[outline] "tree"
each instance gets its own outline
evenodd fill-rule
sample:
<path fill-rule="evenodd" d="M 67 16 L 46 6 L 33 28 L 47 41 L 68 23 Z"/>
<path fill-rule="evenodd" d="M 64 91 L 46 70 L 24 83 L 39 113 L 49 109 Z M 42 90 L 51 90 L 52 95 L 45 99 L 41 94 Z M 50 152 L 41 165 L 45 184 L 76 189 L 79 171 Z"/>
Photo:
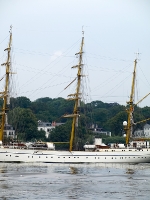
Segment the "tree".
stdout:
<path fill-rule="evenodd" d="M 63 143 L 62 145 L 61 142 L 69 142 L 70 138 L 71 126 L 71 122 L 69 119 L 68 122 L 66 124 L 62 125 L 59 126 L 52 130 L 49 136 L 48 140 L 52 142 L 60 142 L 60 143 L 56 143 L 56 148 L 60 149 L 61 148 L 65 149 L 69 149 L 69 144 L 68 144 Z"/>
<path fill-rule="evenodd" d="M 127 116 L 126 112 L 120 112 L 117 114 L 109 120 L 107 121 L 106 126 L 107 126 L 109 130 L 111 130 L 112 133 L 117 136 L 122 136 L 123 128 L 123 120 L 124 122 L 127 118 Z"/>
<path fill-rule="evenodd" d="M 108 110 L 104 108 L 100 108 L 96 109 L 94 113 L 94 117 L 93 117 L 96 124 L 97 124 L 101 127 L 103 127 L 106 122 L 109 118 L 109 110 Z"/>
<path fill-rule="evenodd" d="M 9 112 L 9 114 L 8 119 L 10 124 L 15 128 L 15 131 L 18 137 L 19 138 L 25 141 L 30 141 L 32 139 L 36 138 L 37 134 L 37 120 L 36 118 L 30 109 L 27 109 L 18 107 Z"/>
<path fill-rule="evenodd" d="M 15 98 L 11 98 L 10 101 L 10 109 L 12 109 L 16 107 L 26 108 L 30 108 L 31 106 L 31 102 L 29 98 L 25 97 L 19 97 Z"/>
<path fill-rule="evenodd" d="M 35 139 L 39 141 L 46 141 L 47 139 L 45 135 L 46 135 L 45 131 L 43 130 L 39 130 L 41 131 L 37 131 L 36 136 L 36 138 Z"/>
<path fill-rule="evenodd" d="M 11 113 L 11 117 L 9 117 L 9 121 L 12 121 L 17 133 L 23 138 L 28 139 L 40 137 L 37 132 L 37 120 L 48 122 L 56 121 L 57 122 L 63 122 L 67 124 L 69 120 L 62 117 L 65 114 L 71 114 L 73 110 L 74 101 L 68 101 L 62 98 L 57 98 L 53 99 L 48 97 L 38 99 L 32 103 L 29 98 L 23 97 L 19 97 L 17 98 L 11 98 L 11 103 L 10 108 L 12 109 L 16 107 Z M 128 107 L 123 106 L 116 103 L 104 103 L 101 101 L 94 101 L 87 104 L 81 103 L 80 112 L 79 125 L 76 137 L 81 144 L 81 138 L 83 142 L 89 141 L 88 138 L 92 138 L 92 134 L 85 130 L 90 127 L 93 123 L 98 125 L 102 129 L 107 131 L 111 131 L 113 135 L 122 135 L 123 129 L 123 124 L 122 126 L 123 121 L 127 121 L 127 114 L 126 110 Z M 142 108 L 135 106 L 134 109 L 134 122 L 137 122 L 146 119 L 150 117 L 150 108 L 146 107 Z M 58 135 L 63 134 L 64 136 L 66 132 L 71 132 L 71 121 L 70 124 L 70 128 L 68 131 L 67 127 L 60 129 Z M 138 128 L 143 129 L 143 123 L 138 123 L 134 128 L 134 130 Z M 3 101 L 4 100 L 0 99 L 0 105 L 2 106 Z M 27 115 L 25 114 L 27 111 Z M 92 141 L 92 139 L 89 140 Z"/>

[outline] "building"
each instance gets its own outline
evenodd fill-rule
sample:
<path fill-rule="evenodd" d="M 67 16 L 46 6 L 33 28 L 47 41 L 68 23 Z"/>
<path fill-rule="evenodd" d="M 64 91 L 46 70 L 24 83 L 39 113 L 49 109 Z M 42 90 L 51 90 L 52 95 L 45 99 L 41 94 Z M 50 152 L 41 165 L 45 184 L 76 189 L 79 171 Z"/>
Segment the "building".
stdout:
<path fill-rule="evenodd" d="M 51 133 L 51 131 L 57 126 L 59 126 L 65 123 L 61 123 L 51 122 L 53 123 L 47 122 L 43 122 L 39 120 L 38 123 L 38 130 L 40 131 L 41 130 L 45 131 L 46 135 L 45 133 L 46 138 L 48 138 L 50 133 Z"/>
<path fill-rule="evenodd" d="M 96 135 L 101 136 L 99 137 L 106 135 L 106 136 L 110 136 L 111 138 L 111 132 L 109 131 L 104 131 L 103 128 L 98 128 L 98 126 L 93 124 L 89 130 L 91 131 Z"/>
<path fill-rule="evenodd" d="M 7 138 L 9 137 L 14 139 L 15 137 L 16 139 L 15 131 L 12 126 L 13 125 L 6 124 L 4 128 L 4 137 L 8 137 Z"/>
<path fill-rule="evenodd" d="M 149 124 L 145 124 L 143 128 L 143 130 L 141 130 L 139 129 L 134 132 L 134 137 L 137 138 L 150 138 L 150 125 Z"/>

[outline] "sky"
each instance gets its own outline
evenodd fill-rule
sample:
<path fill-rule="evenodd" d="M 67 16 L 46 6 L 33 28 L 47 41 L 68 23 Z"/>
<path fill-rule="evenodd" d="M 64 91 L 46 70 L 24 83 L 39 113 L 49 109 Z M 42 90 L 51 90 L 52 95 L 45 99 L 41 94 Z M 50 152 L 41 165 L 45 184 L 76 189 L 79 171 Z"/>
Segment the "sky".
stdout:
<path fill-rule="evenodd" d="M 11 57 L 13 76 L 13 93 L 14 97 L 24 96 L 33 101 L 39 98 L 47 97 L 54 98 L 62 97 L 66 99 L 68 94 L 74 93 L 75 87 L 75 82 L 71 86 L 67 87 L 75 78 L 77 73 L 77 69 L 70 68 L 78 63 L 78 59 L 75 55 L 80 49 L 82 34 L 84 30 L 84 47 L 83 60 L 84 66 L 83 73 L 85 76 L 82 83 L 85 102 L 100 100 L 106 103 L 111 103 L 115 102 L 121 105 L 126 105 L 126 101 L 128 101 L 130 96 L 133 70 L 134 66 L 134 60 L 138 58 L 137 68 L 135 102 L 136 103 L 150 92 L 150 64 L 149 60 L 150 50 L 150 0 L 68 0 L 0 0 L 0 63 L 6 62 L 6 52 L 3 50 L 8 46 L 10 25 L 12 25 L 12 53 Z M 139 107 L 150 106 L 150 95 L 140 103 Z M 4 67 L 1 66 L 0 71 L 0 78 L 4 75 Z M 1 92 L 4 86 L 1 80 L 0 87 Z"/>

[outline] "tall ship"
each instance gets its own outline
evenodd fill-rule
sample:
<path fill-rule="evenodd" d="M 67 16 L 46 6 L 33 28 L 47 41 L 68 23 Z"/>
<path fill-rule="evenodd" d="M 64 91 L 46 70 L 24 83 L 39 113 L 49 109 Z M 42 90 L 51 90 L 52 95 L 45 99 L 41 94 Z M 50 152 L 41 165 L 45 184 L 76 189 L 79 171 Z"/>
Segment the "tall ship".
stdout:
<path fill-rule="evenodd" d="M 134 108 L 133 97 L 135 81 L 135 76 L 136 70 L 137 58 L 134 62 L 134 68 L 130 100 L 128 104 L 129 109 L 127 110 L 128 114 L 128 120 L 123 123 L 125 127 L 126 135 L 126 145 L 122 146 L 117 145 L 112 147 L 104 146 L 100 138 L 95 140 L 94 145 L 84 145 L 84 151 L 75 150 L 76 145 L 75 142 L 75 138 L 76 132 L 78 128 L 78 119 L 80 115 L 79 110 L 81 99 L 81 86 L 82 78 L 84 78 L 83 71 L 83 62 L 82 55 L 83 57 L 84 36 L 84 32 L 83 32 L 80 49 L 76 55 L 80 57 L 77 65 L 72 67 L 77 69 L 77 74 L 76 81 L 77 81 L 75 94 L 69 94 L 69 99 L 73 100 L 74 104 L 73 113 L 69 115 L 64 115 L 64 117 L 68 117 L 72 118 L 72 125 L 69 144 L 70 144 L 68 151 L 61 151 L 55 150 L 53 143 L 49 143 L 45 144 L 47 149 L 38 148 L 34 148 L 34 145 L 30 148 L 26 146 L 18 146 L 18 148 L 14 148 L 13 146 L 4 146 L 3 143 L 4 132 L 4 128 L 7 122 L 7 114 L 9 107 L 9 77 L 11 73 L 11 61 L 10 57 L 12 36 L 12 31 L 10 28 L 10 37 L 8 47 L 4 50 L 7 51 L 7 58 L 6 63 L 2 64 L 6 67 L 5 82 L 5 86 L 4 91 L 0 93 L 3 100 L 3 104 L 1 112 L 0 137 L 0 162 L 27 162 L 34 163 L 38 162 L 45 163 L 150 163 L 150 150 L 148 142 L 143 148 L 139 141 L 131 141 L 134 123 L 133 118 L 133 112 Z"/>

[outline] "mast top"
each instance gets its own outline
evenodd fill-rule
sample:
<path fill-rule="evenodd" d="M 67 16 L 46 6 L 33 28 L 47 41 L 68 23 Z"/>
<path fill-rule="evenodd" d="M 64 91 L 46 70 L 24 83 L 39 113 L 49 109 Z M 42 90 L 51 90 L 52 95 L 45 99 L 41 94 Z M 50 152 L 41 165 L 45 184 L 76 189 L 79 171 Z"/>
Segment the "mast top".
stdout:
<path fill-rule="evenodd" d="M 139 50 L 134 54 L 136 55 L 136 59 L 134 60 L 140 60 L 139 57 L 139 56 L 141 53 L 140 54 Z"/>
<path fill-rule="evenodd" d="M 82 37 L 84 37 L 84 32 L 83 27 L 85 26 L 82 26 Z"/>
<path fill-rule="evenodd" d="M 10 25 L 10 31 L 8 32 L 12 33 L 12 25 Z"/>

